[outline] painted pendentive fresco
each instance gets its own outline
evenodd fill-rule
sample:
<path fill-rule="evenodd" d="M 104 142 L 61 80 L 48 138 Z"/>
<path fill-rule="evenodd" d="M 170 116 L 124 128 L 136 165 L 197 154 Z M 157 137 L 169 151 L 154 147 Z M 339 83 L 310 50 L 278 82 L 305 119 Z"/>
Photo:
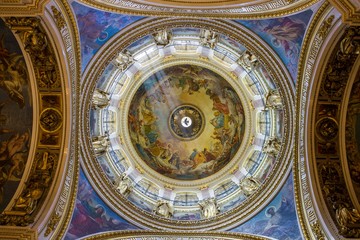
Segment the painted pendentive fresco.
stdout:
<path fill-rule="evenodd" d="M 129 223 L 111 210 L 100 198 L 89 183 L 81 168 L 79 176 L 79 182 L 76 202 L 71 223 L 65 238 L 66 240 L 77 239 L 81 237 L 96 233 L 115 230 L 134 230 L 139 228 Z"/>
<path fill-rule="evenodd" d="M 30 141 L 32 129 L 32 105 L 30 97 L 31 91 L 28 82 L 28 74 L 24 58 L 16 39 L 10 30 L 5 26 L 4 22 L 0 19 L 0 212 L 2 212 L 13 196 L 23 175 L 29 152 Z"/>
<path fill-rule="evenodd" d="M 360 156 L 360 79 L 359 74 L 353 85 L 350 96 L 347 114 L 346 125 L 346 148 L 348 164 L 350 174 L 355 192 L 356 192 L 356 196 L 360 197 L 360 160 L 359 162 Z"/>
<path fill-rule="evenodd" d="M 159 71 L 149 77 L 139 88 L 135 94 L 128 115 L 128 121 L 132 143 L 138 153 L 148 166 L 157 172 L 171 178 L 185 180 L 192 180 L 204 178 L 218 171 L 228 163 L 235 155 L 241 143 L 244 132 L 244 116 L 243 107 L 237 94 L 224 78 L 209 69 L 193 65 L 177 65 Z"/>
<path fill-rule="evenodd" d="M 134 16 L 124 15 L 113 13 L 96 10 L 80 4 L 76 2 L 72 2 L 72 7 L 76 15 L 80 37 L 81 44 L 82 64 L 82 70 L 84 70 L 88 63 L 101 46 L 115 34 L 127 26 L 140 19 L 144 17 L 138 16 Z"/>
<path fill-rule="evenodd" d="M 258 214 L 250 220 L 242 225 L 235 228 L 229 231 L 236 232 L 249 233 L 264 236 L 271 237 L 275 239 L 285 239 L 298 240 L 302 239 L 298 222 L 297 220 L 295 204 L 293 184 L 293 177 L 291 173 L 281 190 L 268 206 L 264 209 Z"/>
<path fill-rule="evenodd" d="M 300 55 L 302 41 L 306 30 L 307 25 L 312 15 L 312 10 L 308 10 L 301 13 L 294 15 L 281 18 L 274 19 L 260 20 L 253 20 L 249 21 L 243 20 L 238 20 L 236 21 L 249 28 L 256 33 L 266 41 L 278 54 L 287 67 L 295 83 L 297 75 L 298 60 Z"/>

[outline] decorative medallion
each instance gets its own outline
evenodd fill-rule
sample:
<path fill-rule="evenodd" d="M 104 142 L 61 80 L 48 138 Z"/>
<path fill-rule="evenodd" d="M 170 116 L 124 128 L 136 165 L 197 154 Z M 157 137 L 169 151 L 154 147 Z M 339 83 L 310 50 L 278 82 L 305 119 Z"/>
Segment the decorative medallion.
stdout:
<path fill-rule="evenodd" d="M 329 117 L 325 117 L 318 120 L 318 122 L 316 124 L 316 133 L 319 139 L 326 141 L 329 141 L 333 139 L 337 136 L 338 130 L 338 125 L 335 119 Z"/>
<path fill-rule="evenodd" d="M 55 132 L 59 130 L 62 124 L 62 115 L 60 111 L 54 108 L 47 108 L 43 110 L 40 116 L 40 127 L 41 127 L 43 131 L 51 133 L 51 132 Z"/>
<path fill-rule="evenodd" d="M 189 105 L 183 105 L 176 108 L 171 114 L 169 120 L 169 126 L 171 131 L 175 137 L 179 137 L 182 140 L 191 140 L 195 138 L 200 134 L 203 129 L 205 124 L 204 119 L 201 112 L 197 107 Z"/>

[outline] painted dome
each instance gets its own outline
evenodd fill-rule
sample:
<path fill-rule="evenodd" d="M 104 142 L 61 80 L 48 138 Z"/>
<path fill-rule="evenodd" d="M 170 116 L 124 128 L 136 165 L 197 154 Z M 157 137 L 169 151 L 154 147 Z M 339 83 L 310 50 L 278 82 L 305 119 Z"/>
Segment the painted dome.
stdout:
<path fill-rule="evenodd" d="M 216 172 L 228 163 L 233 157 L 239 148 L 244 134 L 244 111 L 240 100 L 235 91 L 223 77 L 209 69 L 199 66 L 187 64 L 182 64 L 169 67 L 159 70 L 145 80 L 137 90 L 131 103 L 128 116 L 129 131 L 132 143 L 140 158 L 155 171 L 171 178 L 182 180 L 191 180 L 204 178 Z"/>
<path fill-rule="evenodd" d="M 198 23 L 191 28 L 186 21 L 170 28 L 156 27 L 156 23 L 144 23 L 131 35 L 122 38 L 121 33 L 113 38 L 99 55 L 98 68 L 88 68 L 89 79 L 96 79 L 90 94 L 90 106 L 89 123 L 91 146 L 89 150 L 95 158 L 95 162 L 89 161 L 89 166 L 94 169 L 94 181 L 108 184 L 102 185 L 104 193 L 117 210 L 131 219 L 146 226 L 151 223 L 161 228 L 180 229 L 193 229 L 205 226 L 210 229 L 227 225 L 232 221 L 238 222 L 253 211 L 253 203 L 265 204 L 267 195 L 274 192 L 260 189 L 273 189 L 283 173 L 276 174 L 283 164 L 287 164 L 288 159 L 280 161 L 281 156 L 289 154 L 289 149 L 283 147 L 286 119 L 286 112 L 281 88 L 253 49 L 246 47 L 235 37 L 222 33 L 222 29 L 210 30 Z M 195 226 L 193 220 L 202 224 Z"/>

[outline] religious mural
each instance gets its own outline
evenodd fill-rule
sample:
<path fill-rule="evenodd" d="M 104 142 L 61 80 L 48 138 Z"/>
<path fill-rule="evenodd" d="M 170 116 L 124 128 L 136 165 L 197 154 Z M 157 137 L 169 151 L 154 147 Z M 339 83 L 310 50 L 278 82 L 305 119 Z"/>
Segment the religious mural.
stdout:
<path fill-rule="evenodd" d="M 309 21 L 312 15 L 312 10 L 308 10 L 301 13 L 295 15 L 278 18 L 274 19 L 258 20 L 235 20 L 239 23 L 249 28 L 256 33 L 261 37 L 277 52 L 284 63 L 287 67 L 295 83 L 297 75 L 298 59 L 299 59 L 302 41 Z"/>
<path fill-rule="evenodd" d="M 28 156 L 32 129 L 32 114 L 31 91 L 29 85 L 28 73 L 23 55 L 17 41 L 11 31 L 5 26 L 4 22 L 0 18 L 0 212 L 2 212 L 13 196 L 22 177 L 26 164 Z"/>
<path fill-rule="evenodd" d="M 297 219 L 294 195 L 293 182 L 293 174 L 290 174 L 286 182 L 279 193 L 277 195 L 270 203 L 269 205 L 249 221 L 229 231 L 235 232 L 248 233 L 264 236 L 270 237 L 276 239 L 285 239 L 298 240 L 302 239 L 299 226 Z"/>
<path fill-rule="evenodd" d="M 134 230 L 139 228 L 129 223 L 111 210 L 100 198 L 89 183 L 82 169 L 80 171 L 79 178 L 77 197 L 75 203 L 75 207 L 70 225 L 67 233 L 65 237 L 66 240 L 77 239 L 81 237 L 96 233 L 114 230 Z"/>
<path fill-rule="evenodd" d="M 132 143 L 143 160 L 155 171 L 171 178 L 186 180 L 192 180 L 206 177 L 218 171 L 228 163 L 235 155 L 242 141 L 244 129 L 244 116 L 243 107 L 237 94 L 231 86 L 221 76 L 206 68 L 193 65 L 177 65 L 159 71 L 149 77 L 138 89 L 131 104 L 128 116 L 128 124 Z"/>
<path fill-rule="evenodd" d="M 135 16 L 123 15 L 115 13 L 100 11 L 80 4 L 76 2 L 72 2 L 72 7 L 76 15 L 80 37 L 81 44 L 82 70 L 84 70 L 88 63 L 101 46 L 114 35 L 127 26 L 140 19 L 144 17 L 139 16 Z"/>
<path fill-rule="evenodd" d="M 359 75 L 353 85 L 350 96 L 347 114 L 346 125 L 346 151 L 348 163 L 349 170 L 353 185 L 355 191 L 357 196 L 360 196 L 360 160 L 359 162 L 360 156 L 360 80 Z M 337 150 L 333 147 L 332 153 Z"/>

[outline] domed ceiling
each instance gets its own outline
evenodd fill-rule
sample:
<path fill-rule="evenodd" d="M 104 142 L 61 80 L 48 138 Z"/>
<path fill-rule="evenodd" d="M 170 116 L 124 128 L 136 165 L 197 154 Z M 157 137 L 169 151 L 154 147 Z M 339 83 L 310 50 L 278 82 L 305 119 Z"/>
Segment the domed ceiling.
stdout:
<path fill-rule="evenodd" d="M 346 28 L 341 22 L 341 14 L 327 1 L 288 1 L 282 0 L 260 1 L 155 1 L 119 0 L 69 1 L 53 0 L 45 2 L 35 0 L 32 7 L 27 3 L 15 15 L 22 15 L 26 9 L 39 8 L 31 15 L 42 14 L 37 17 L 6 17 L 14 13 L 10 8 L 0 25 L 3 41 L 0 46 L 0 87 L 3 157 L 0 166 L 0 225 L 27 226 L 23 228 L 1 226 L 0 237 L 11 235 L 13 230 L 43 239 L 106 239 L 187 237 L 217 239 L 326 239 L 359 236 L 359 174 L 357 161 L 358 125 L 359 28 Z M 25 81 L 20 88 L 18 77 Z M 11 148 L 16 139 L 18 146 Z"/>
<path fill-rule="evenodd" d="M 96 174 L 89 176 L 94 182 L 106 184 L 100 187 L 113 203 L 115 208 L 129 219 L 143 225 L 169 229 L 198 228 L 217 229 L 227 227 L 249 215 L 257 213 L 250 202 L 264 205 L 270 200 L 272 192 L 264 189 L 276 189 L 286 173 L 278 171 L 290 162 L 289 151 L 291 144 L 288 118 L 292 97 L 284 91 L 288 86 L 279 83 L 278 79 L 286 76 L 271 68 L 278 60 L 265 55 L 262 49 L 253 49 L 250 44 L 265 45 L 260 39 L 249 39 L 234 26 L 234 30 L 244 38 L 229 35 L 226 29 L 207 29 L 207 21 L 199 22 L 195 20 L 168 20 L 158 22 L 143 20 L 138 23 L 136 31 L 124 38 L 121 32 L 114 36 L 104 49 L 85 71 L 85 76 L 93 83 L 88 96 L 90 114 L 88 123 L 90 136 L 83 135 L 85 139 L 90 139 L 86 164 Z M 98 68 L 90 67 L 94 63 Z"/>

